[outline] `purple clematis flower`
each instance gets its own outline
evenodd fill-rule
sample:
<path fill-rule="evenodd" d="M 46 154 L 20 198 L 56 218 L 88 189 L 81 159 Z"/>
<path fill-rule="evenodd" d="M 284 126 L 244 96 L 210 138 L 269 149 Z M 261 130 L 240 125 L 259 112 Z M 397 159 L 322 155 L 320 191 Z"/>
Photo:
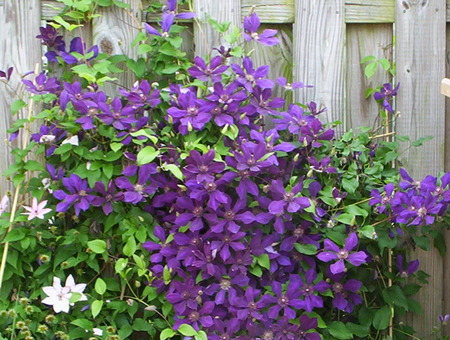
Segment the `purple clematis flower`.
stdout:
<path fill-rule="evenodd" d="M 291 104 L 287 112 L 280 112 L 282 118 L 273 119 L 273 121 L 277 130 L 282 131 L 288 130 L 290 132 L 294 134 L 300 134 L 302 127 L 306 126 L 312 122 L 315 118 L 311 115 L 305 115 L 303 109 L 297 105 Z"/>
<path fill-rule="evenodd" d="M 32 93 L 36 94 L 40 94 L 55 93 L 60 90 L 60 85 L 56 78 L 48 78 L 44 73 L 40 73 L 35 79 L 35 81 L 33 82 L 29 80 L 21 80 L 25 85 L 27 90 Z"/>
<path fill-rule="evenodd" d="M 118 130 L 124 130 L 128 128 L 133 124 L 137 122 L 134 116 L 135 109 L 131 106 L 127 105 L 128 106 L 123 107 L 120 98 L 114 98 L 109 106 L 107 103 L 101 102 L 99 103 L 99 107 L 103 113 L 96 115 L 101 120 L 107 125 L 111 125 Z"/>
<path fill-rule="evenodd" d="M 215 83 L 221 81 L 221 77 L 224 72 L 228 69 L 228 66 L 223 64 L 223 60 L 222 60 L 221 56 L 217 56 L 211 59 L 209 66 L 206 63 L 202 58 L 198 56 L 194 58 L 194 65 L 188 69 L 189 74 L 193 77 L 202 81 L 206 81 L 211 80 Z"/>
<path fill-rule="evenodd" d="M 253 63 L 249 57 L 245 57 L 243 61 L 243 70 L 238 64 L 232 64 L 232 69 L 238 76 L 236 80 L 238 84 L 245 88 L 249 92 L 253 92 L 253 86 L 257 85 L 264 89 L 265 88 L 272 88 L 274 85 L 273 81 L 265 78 L 269 71 L 269 67 L 266 65 L 260 67 L 254 70 Z"/>
<path fill-rule="evenodd" d="M 116 186 L 121 189 L 126 190 L 124 193 L 124 202 L 136 204 L 144 200 L 144 198 L 156 192 L 156 188 L 154 183 L 149 183 L 150 175 L 157 173 L 156 166 L 155 164 L 150 163 L 140 166 L 139 169 L 136 184 L 132 184 L 128 178 L 123 176 L 116 178 L 115 182 Z"/>
<path fill-rule="evenodd" d="M 314 87 L 311 85 L 306 85 L 301 82 L 298 82 L 288 83 L 286 78 L 282 77 L 277 77 L 276 80 L 278 84 L 282 86 L 285 90 L 292 90 L 302 88 L 309 88 Z"/>
<path fill-rule="evenodd" d="M 75 214 L 78 216 L 80 212 L 88 210 L 93 201 L 97 198 L 89 193 L 92 191 L 89 187 L 88 189 L 88 184 L 86 180 L 82 180 L 79 176 L 71 173 L 70 177 L 63 178 L 62 182 L 64 186 L 69 192 L 69 194 L 62 190 L 56 190 L 53 194 L 55 198 L 61 201 L 61 202 L 57 204 L 56 209 L 57 212 L 66 212 L 73 204 L 75 209 Z"/>
<path fill-rule="evenodd" d="M 189 155 L 185 161 L 187 165 L 183 168 L 183 172 L 187 180 L 195 179 L 198 183 L 207 182 L 211 182 L 215 180 L 215 175 L 221 173 L 225 168 L 225 163 L 219 162 L 214 161 L 215 155 L 215 150 L 209 150 L 206 154 L 202 155 L 196 150 L 191 150 Z"/>
<path fill-rule="evenodd" d="M 259 43 L 266 46 L 271 46 L 275 45 L 279 43 L 278 39 L 274 37 L 277 33 L 277 30 L 269 29 L 265 29 L 262 33 L 258 34 L 258 30 L 260 26 L 260 21 L 258 16 L 256 13 L 252 13 L 251 15 L 244 18 L 244 33 L 243 35 L 245 40 L 248 41 L 254 40 Z"/>
<path fill-rule="evenodd" d="M 383 101 L 383 106 L 388 112 L 393 113 L 394 113 L 393 109 L 390 103 L 390 101 L 395 95 L 396 97 L 400 84 L 399 82 L 393 89 L 391 84 L 390 83 L 386 83 L 381 87 L 380 92 L 375 92 L 374 95 L 375 100 L 379 101 Z"/>
<path fill-rule="evenodd" d="M 285 293 L 282 292 L 282 286 L 280 282 L 276 281 L 272 281 L 272 289 L 276 296 L 272 296 L 267 294 L 263 297 L 267 304 L 276 304 L 269 308 L 268 315 L 270 319 L 274 320 L 278 318 L 280 311 L 283 310 L 284 314 L 283 315 L 289 319 L 293 319 L 296 317 L 296 313 L 294 309 L 300 309 L 304 307 L 304 302 L 300 299 L 301 293 L 300 287 L 302 282 L 298 275 L 290 275 L 289 283 L 288 284 Z"/>
<path fill-rule="evenodd" d="M 249 286 L 245 291 L 244 295 L 238 296 L 236 293 L 230 294 L 230 303 L 236 311 L 237 318 L 241 320 L 245 320 L 249 318 L 253 318 L 259 320 L 263 318 L 262 311 L 265 306 L 264 300 L 260 299 L 257 301 L 260 296 L 260 290 L 256 289 L 251 286 Z"/>
<path fill-rule="evenodd" d="M 363 301 L 362 297 L 358 293 L 358 292 L 362 286 L 362 282 L 358 280 L 354 279 L 350 279 L 345 282 L 342 282 L 345 273 L 341 273 L 336 275 L 329 273 L 328 277 L 334 281 L 331 285 L 331 289 L 333 293 L 334 297 L 332 303 L 334 307 L 346 312 L 350 314 L 353 310 L 355 305 L 360 305 Z"/>
<path fill-rule="evenodd" d="M 398 254 L 397 259 L 397 265 L 399 272 L 399 276 L 403 278 L 407 278 L 408 277 L 417 271 L 419 267 L 419 260 L 414 260 L 408 263 L 407 268 L 404 268 L 403 256 L 400 254 Z"/>
<path fill-rule="evenodd" d="M 313 284 L 317 277 L 317 273 L 315 269 L 311 269 L 305 272 L 305 281 L 300 279 L 302 283 L 300 287 L 301 293 L 304 298 L 303 304 L 302 308 L 310 313 L 315 307 L 319 308 L 323 308 L 323 299 L 314 293 L 319 292 L 323 293 L 330 288 L 329 284 L 324 281 L 320 281 L 315 284 Z"/>
<path fill-rule="evenodd" d="M 0 78 L 5 78 L 7 82 L 8 81 L 10 80 L 14 67 L 10 67 L 6 70 L 8 71 L 4 71 L 0 70 Z"/>
<path fill-rule="evenodd" d="M 175 18 L 180 19 L 191 19 L 197 16 L 195 15 L 197 14 L 190 12 L 188 12 L 176 13 L 177 8 L 177 1 L 179 0 L 167 0 L 167 5 L 162 7 L 163 12 L 169 13 L 175 15 Z"/>
<path fill-rule="evenodd" d="M 320 335 L 316 332 L 315 331 L 315 327 L 316 329 L 318 325 L 318 321 L 317 318 L 310 318 L 306 315 L 305 314 L 301 316 L 300 317 L 300 328 L 299 333 L 300 337 L 297 339 L 302 340 L 320 340 L 322 339 Z"/>
<path fill-rule="evenodd" d="M 123 192 L 117 192 L 117 189 L 113 181 L 109 182 L 106 189 L 103 182 L 100 181 L 95 183 L 94 190 L 101 195 L 95 199 L 92 203 L 95 206 L 102 206 L 102 209 L 105 215 L 109 215 L 113 211 L 112 202 L 123 201 Z"/>
<path fill-rule="evenodd" d="M 384 192 L 382 195 L 377 189 L 373 189 L 371 192 L 372 199 L 369 202 L 369 206 L 376 205 L 376 209 L 378 213 L 383 213 L 387 210 L 387 205 L 391 204 L 391 202 L 394 196 L 394 192 L 395 188 L 393 184 L 391 183 L 390 183 L 384 186 Z"/>
<path fill-rule="evenodd" d="M 166 38 L 169 36 L 169 32 L 174 22 L 175 16 L 173 13 L 168 12 L 164 12 L 162 15 L 162 21 L 161 19 L 160 24 L 162 31 L 163 32 L 160 32 L 156 29 L 150 25 L 144 22 L 144 26 L 147 32 L 151 35 L 156 35 L 161 37 Z"/>
<path fill-rule="evenodd" d="M 192 278 L 188 278 L 182 282 L 175 280 L 171 282 L 168 290 L 166 296 L 167 301 L 173 304 L 175 312 L 180 315 L 184 313 L 187 308 L 194 310 L 198 308 L 199 304 L 199 300 L 201 296 L 201 286 L 195 284 L 194 280 Z"/>
<path fill-rule="evenodd" d="M 196 331 L 200 331 L 200 325 L 206 328 L 212 327 L 214 323 L 213 318 L 211 315 L 215 307 L 215 303 L 212 301 L 206 301 L 200 309 L 188 309 L 184 312 L 185 318 L 175 317 L 174 329 L 178 329 L 182 324 L 186 323 L 191 325 Z"/>
<path fill-rule="evenodd" d="M 358 244 L 358 239 L 356 233 L 352 232 L 346 239 L 344 248 L 340 248 L 334 243 L 330 239 L 325 239 L 324 244 L 325 244 L 324 251 L 317 255 L 320 261 L 329 262 L 337 259 L 337 261 L 330 266 L 330 270 L 332 274 L 337 274 L 341 273 L 345 271 L 345 261 L 349 262 L 355 266 L 359 266 L 367 261 L 367 255 L 364 251 L 352 252 L 352 251 Z"/>
<path fill-rule="evenodd" d="M 281 214 L 287 210 L 287 212 L 292 213 L 308 208 L 311 204 L 307 197 L 299 197 L 298 195 L 303 188 L 303 179 L 301 178 L 298 184 L 293 187 L 291 191 L 287 191 L 280 180 L 273 180 L 271 186 L 271 191 L 278 197 L 282 199 L 280 200 L 277 199 L 270 203 L 268 209 L 271 214 L 276 215 Z"/>

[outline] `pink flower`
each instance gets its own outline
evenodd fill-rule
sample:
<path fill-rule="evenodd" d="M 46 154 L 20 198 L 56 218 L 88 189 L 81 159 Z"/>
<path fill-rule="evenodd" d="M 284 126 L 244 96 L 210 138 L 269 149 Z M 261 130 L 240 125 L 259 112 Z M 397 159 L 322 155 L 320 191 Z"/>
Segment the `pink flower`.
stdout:
<path fill-rule="evenodd" d="M 0 203 L 0 215 L 2 215 L 5 210 L 6 212 L 6 210 L 8 206 L 9 199 L 7 195 L 5 194 L 1 200 Z"/>
<path fill-rule="evenodd" d="M 21 213 L 24 215 L 28 215 L 28 220 L 31 220 L 35 218 L 44 219 L 44 215 L 52 210 L 53 209 L 47 208 L 45 208 L 46 204 L 47 204 L 47 200 L 43 201 L 40 203 L 38 203 L 36 198 L 33 198 L 32 205 L 31 207 L 23 206 L 24 209 L 28 211 L 29 212 Z"/>

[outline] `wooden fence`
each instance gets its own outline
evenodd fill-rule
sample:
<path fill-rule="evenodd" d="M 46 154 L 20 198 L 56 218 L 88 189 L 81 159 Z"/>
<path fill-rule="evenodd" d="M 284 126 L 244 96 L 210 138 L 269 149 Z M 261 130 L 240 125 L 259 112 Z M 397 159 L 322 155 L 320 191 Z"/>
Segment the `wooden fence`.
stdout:
<path fill-rule="evenodd" d="M 377 114 L 377 106 L 372 99 L 367 100 L 364 95 L 366 88 L 378 85 L 388 80 L 387 74 L 379 70 L 370 81 L 365 80 L 361 59 L 368 55 L 393 58 L 397 71 L 396 79 L 401 85 L 396 105 L 401 114 L 395 126 L 396 133 L 416 138 L 433 135 L 434 139 L 421 148 L 405 151 L 404 164 L 416 178 L 443 170 L 450 171 L 450 103 L 439 92 L 440 81 L 449 73 L 449 57 L 446 46 L 450 39 L 450 0 L 192 0 L 194 10 L 199 16 L 199 23 L 188 23 L 193 33 L 186 47 L 192 53 L 203 55 L 209 52 L 210 47 L 219 44 L 218 36 L 202 23 L 206 13 L 219 21 L 229 21 L 238 26 L 253 7 L 266 27 L 278 28 L 281 45 L 272 47 L 252 46 L 257 64 L 271 65 L 271 76 L 284 75 L 289 79 L 315 85 L 314 88 L 303 90 L 293 99 L 303 102 L 313 100 L 329 108 L 325 116 L 328 121 L 341 120 L 343 129 L 372 124 Z M 54 8 L 62 5 L 54 1 L 24 0 L 0 0 L 0 70 L 14 65 L 15 74 L 11 82 L 12 87 L 22 91 L 18 75 L 33 70 L 42 57 L 40 42 L 35 38 L 42 20 L 50 20 L 59 11 Z M 80 30 L 88 44 L 98 44 L 103 52 L 135 54 L 129 45 L 136 33 L 137 23 L 146 19 L 141 13 L 146 4 L 138 0 L 122 0 L 131 5 L 128 13 L 115 7 L 102 10 L 100 16 Z M 443 260 L 436 252 L 418 253 L 422 269 L 431 274 L 430 286 L 418 296 L 424 308 L 424 316 L 410 316 L 422 339 L 431 339 L 430 332 L 439 314 L 450 313 L 450 254 Z M 6 130 L 12 122 L 9 109 L 15 93 L 2 85 L 0 89 L 0 141 L 7 139 Z M 2 142 L 0 146 L 0 172 L 12 162 L 7 144 Z M 121 81 L 129 84 L 134 81 L 130 75 L 125 74 Z M 0 184 L 0 195 L 9 187 L 4 179 Z M 450 248 L 450 235 L 447 235 L 447 247 Z"/>

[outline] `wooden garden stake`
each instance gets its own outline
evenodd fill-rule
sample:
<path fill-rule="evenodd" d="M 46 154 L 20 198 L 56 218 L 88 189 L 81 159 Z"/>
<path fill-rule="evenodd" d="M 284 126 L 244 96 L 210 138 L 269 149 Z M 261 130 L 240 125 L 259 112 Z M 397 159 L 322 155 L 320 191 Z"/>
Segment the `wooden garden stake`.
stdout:
<path fill-rule="evenodd" d="M 18 200 L 22 183 L 19 183 L 15 189 L 13 203 L 11 209 L 11 213 L 9 221 L 10 224 L 6 232 L 5 237 L 7 236 L 12 229 L 16 211 L 17 210 Z M 5 242 L 0 267 L 0 291 L 2 287 L 4 274 L 9 247 L 9 241 Z M 24 149 L 27 147 L 30 137 L 30 133 L 29 122 L 24 130 L 22 149 Z M 30 121 L 33 110 L 34 104 L 34 100 L 30 98 L 28 108 L 28 116 L 27 114 L 28 121 Z M 36 77 L 39 70 L 39 64 L 37 63 L 35 67 L 34 73 Z"/>

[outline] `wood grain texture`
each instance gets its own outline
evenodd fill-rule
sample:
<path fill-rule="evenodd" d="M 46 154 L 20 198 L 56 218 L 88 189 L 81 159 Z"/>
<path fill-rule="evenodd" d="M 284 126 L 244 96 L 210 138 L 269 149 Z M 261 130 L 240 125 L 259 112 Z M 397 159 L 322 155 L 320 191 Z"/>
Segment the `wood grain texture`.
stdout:
<path fill-rule="evenodd" d="M 392 55 L 392 25 L 388 24 L 347 24 L 347 88 L 348 110 L 346 116 L 347 127 L 351 128 L 362 126 L 373 126 L 375 120 L 379 115 L 379 105 L 372 97 L 365 99 L 365 90 L 369 88 L 374 88 L 389 81 L 389 75 L 380 66 L 375 74 L 369 81 L 365 76 L 364 71 L 366 64 L 361 64 L 361 60 L 365 57 L 371 55 L 377 58 L 386 58 L 391 61 Z"/>
<path fill-rule="evenodd" d="M 445 237 L 447 249 L 447 253 L 444 259 L 444 276 L 443 280 L 444 284 L 444 313 L 446 314 L 450 313 L 450 231 L 445 232 Z M 444 97 L 446 106 L 445 107 L 445 112 L 446 116 L 445 123 L 445 171 L 450 172 L 450 97 Z M 449 78 L 450 76 L 450 24 L 447 23 L 446 28 L 446 53 L 445 57 L 446 65 L 446 77 Z M 446 334 L 450 334 L 450 323 L 448 323 L 446 327 Z M 447 4 L 447 10 L 449 7 L 447 2 Z"/>
<path fill-rule="evenodd" d="M 207 22 L 207 15 L 219 22 L 229 21 L 233 25 L 241 28 L 241 0 L 235 0 L 220 1 L 214 0 L 193 0 L 193 7 L 194 11 L 197 15 L 197 18 L 194 24 L 194 40 L 196 55 L 203 57 L 211 53 L 212 48 L 226 45 L 224 40 L 220 36 Z"/>
<path fill-rule="evenodd" d="M 0 82 L 0 173 L 3 173 L 13 160 L 10 154 L 10 149 L 4 141 L 10 137 L 5 131 L 11 126 L 13 120 L 10 109 L 11 103 L 18 99 L 16 94 L 12 89 L 16 91 L 19 96 L 23 96 L 26 102 L 28 101 L 20 76 L 30 71 L 34 71 L 37 63 L 41 63 L 42 54 L 40 41 L 34 37 L 39 34 L 41 5 L 39 0 L 25 0 L 21 1 L 11 0 L 0 1 L 0 69 L 5 70 L 12 65 L 15 68 L 9 84 L 11 88 Z M 0 177 L 0 198 L 8 190 L 12 188 L 11 184 L 4 177 Z M 25 117 L 27 114 L 27 108 L 22 111 L 15 118 Z M 31 75 L 28 79 L 32 79 Z M 20 143 L 20 136 L 18 140 Z"/>
<path fill-rule="evenodd" d="M 99 46 L 99 51 L 111 55 L 123 54 L 135 59 L 137 55 L 137 47 L 133 48 L 130 46 L 137 34 L 141 25 L 141 18 L 142 8 L 140 0 L 122 0 L 131 6 L 127 9 L 123 9 L 116 6 L 98 9 L 98 13 L 100 17 L 93 19 L 92 31 L 93 35 L 93 44 Z M 130 88 L 136 80 L 132 72 L 125 72 L 117 75 L 118 83 Z"/>
<path fill-rule="evenodd" d="M 331 1 L 323 0 L 296 0 L 296 22 L 293 29 L 294 43 L 294 81 L 301 81 L 315 86 L 311 89 L 296 93 L 295 100 L 301 102 L 306 102 L 312 100 L 316 101 L 319 107 L 326 106 L 329 110 L 322 115 L 322 119 L 331 122 L 338 120 L 343 122 L 341 130 L 345 129 L 346 95 L 346 50 L 345 46 L 346 36 L 346 31 L 344 17 L 344 0 Z"/>
<path fill-rule="evenodd" d="M 412 176 L 420 180 L 427 174 L 435 175 L 444 168 L 445 112 L 445 99 L 440 93 L 440 82 L 445 75 L 446 13 L 446 0 L 436 0 L 403 1 L 398 0 L 396 5 L 397 69 L 397 78 L 401 85 L 397 99 L 397 109 L 402 113 L 396 124 L 396 132 L 400 135 L 409 135 L 414 139 L 432 135 L 434 139 L 426 143 L 420 148 L 413 148 L 406 150 L 402 157 L 405 166 Z M 437 322 L 436 317 L 444 312 L 443 299 L 444 290 L 448 288 L 448 281 L 444 287 L 443 274 L 443 260 L 433 248 L 430 252 L 418 251 L 413 255 L 419 258 L 421 269 L 431 274 L 428 286 L 417 294 L 417 298 L 422 305 L 425 315 L 410 315 L 409 320 L 418 333 L 414 335 L 424 339 L 430 339 L 432 328 Z"/>
<path fill-rule="evenodd" d="M 395 0 L 345 0 L 345 19 L 347 23 L 393 23 L 395 20 Z"/>
<path fill-rule="evenodd" d="M 273 46 L 264 46 L 254 41 L 246 42 L 245 47 L 245 51 L 247 52 L 251 51 L 251 57 L 255 69 L 263 65 L 268 65 L 270 68 L 268 78 L 274 80 L 278 77 L 285 77 L 290 82 L 292 82 L 293 66 L 292 60 L 293 50 L 292 29 L 292 25 L 273 25 L 265 24 L 261 26 L 261 30 L 268 29 L 278 29 L 277 39 L 281 42 L 277 45 Z M 292 91 L 287 92 L 280 86 L 275 86 L 272 93 L 274 97 L 281 97 L 292 102 Z M 265 122 L 267 128 L 272 128 L 273 124 L 268 117 Z M 305 89 L 294 90 L 297 91 L 304 91 Z"/>
<path fill-rule="evenodd" d="M 254 7 L 262 23 L 294 23 L 294 0 L 242 0 L 242 16 L 247 16 L 253 7 Z"/>

